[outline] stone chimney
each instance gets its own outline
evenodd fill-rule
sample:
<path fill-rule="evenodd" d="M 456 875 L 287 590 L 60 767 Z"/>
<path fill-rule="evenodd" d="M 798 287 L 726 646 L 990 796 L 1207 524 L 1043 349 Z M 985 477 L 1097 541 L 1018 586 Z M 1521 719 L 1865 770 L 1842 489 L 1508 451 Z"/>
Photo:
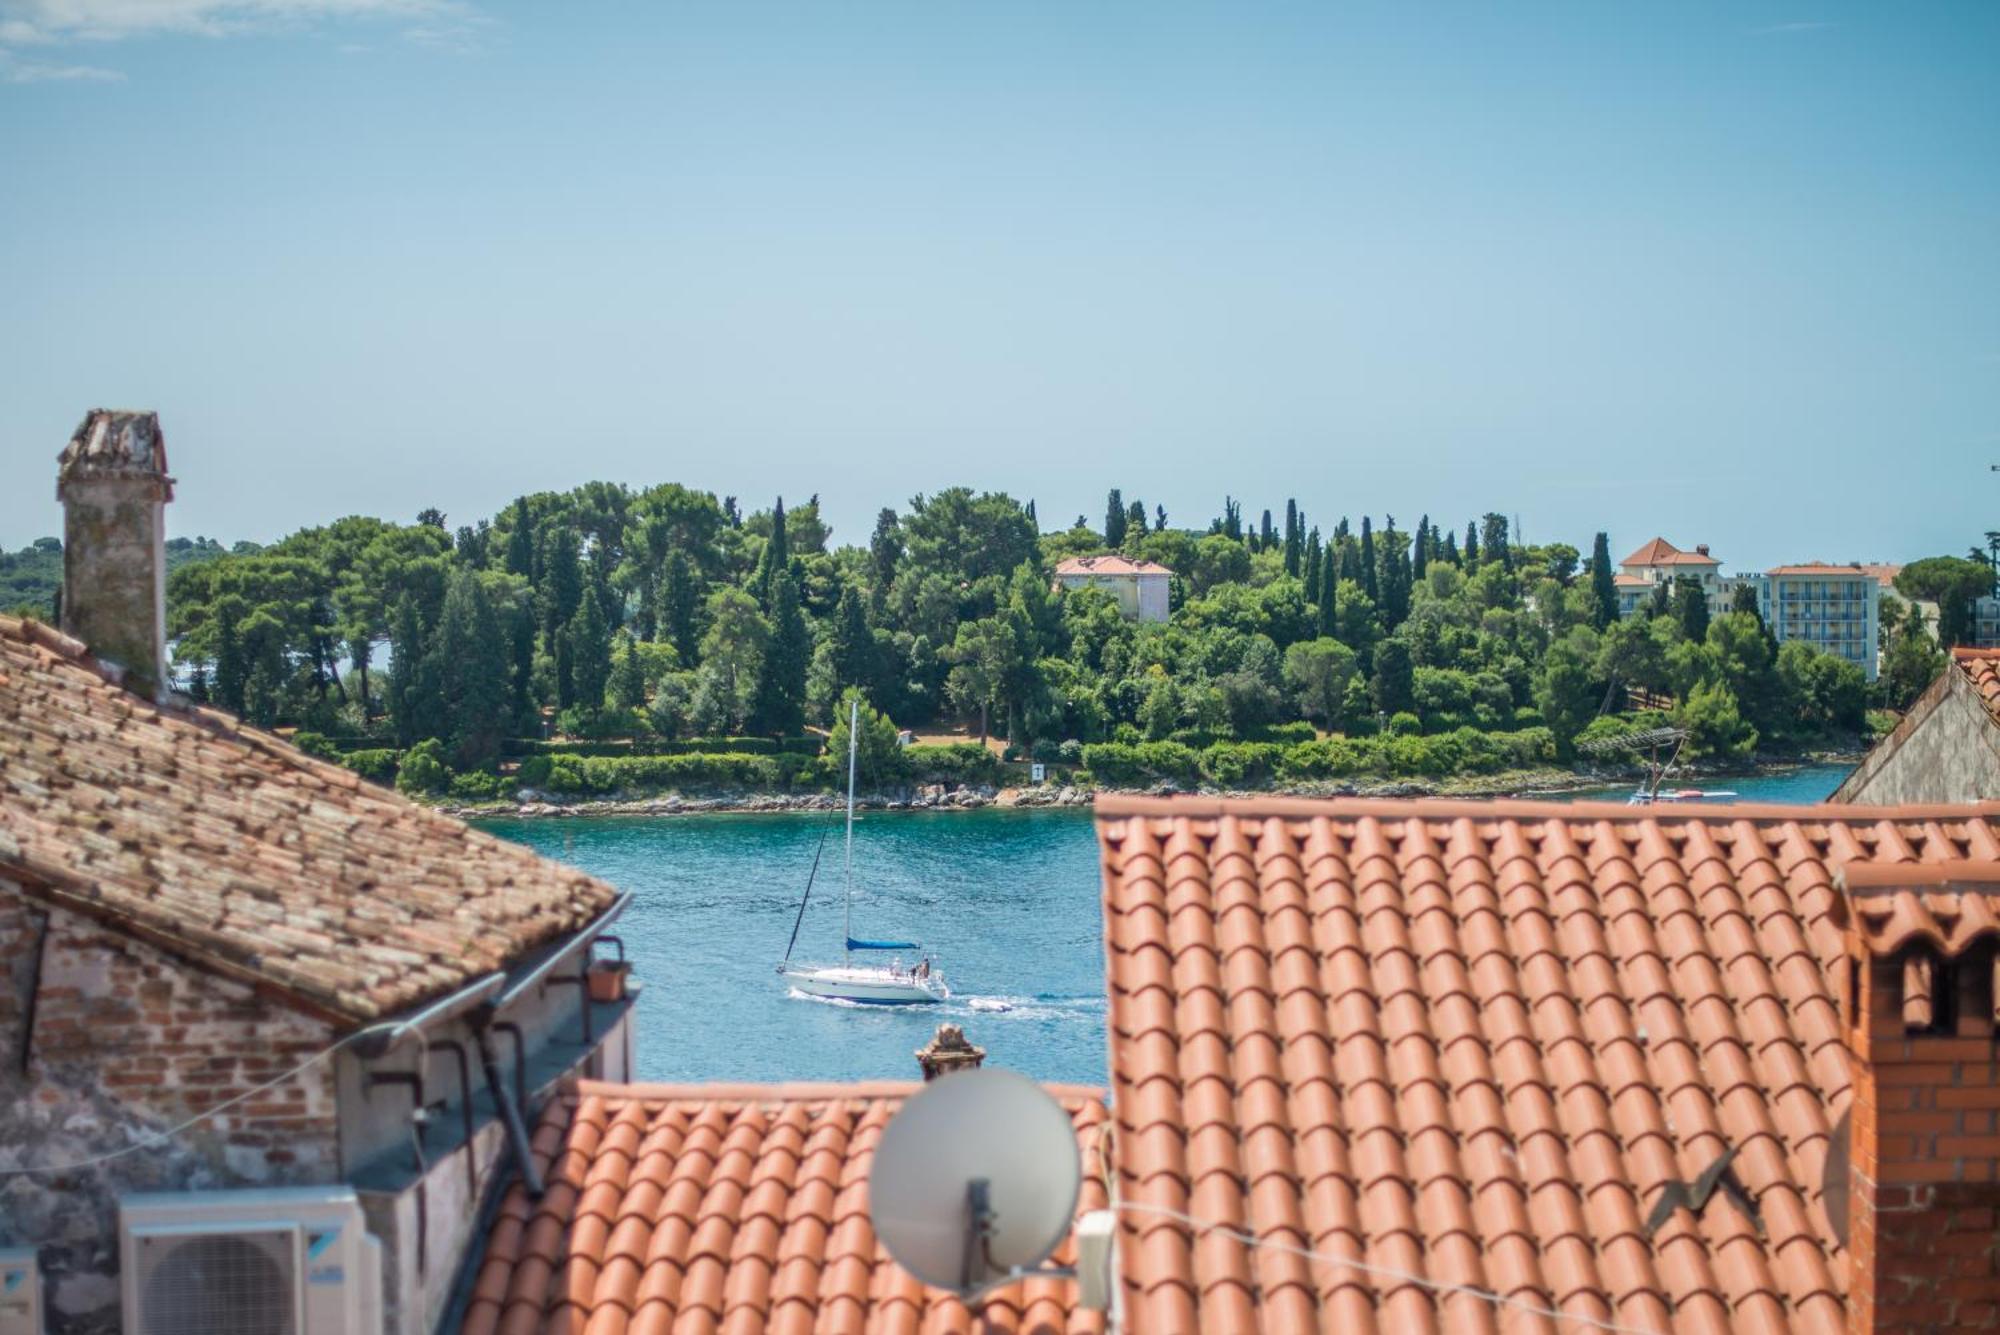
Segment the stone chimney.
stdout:
<path fill-rule="evenodd" d="M 958 1070 L 980 1068 L 986 1054 L 983 1048 L 972 1044 L 958 1025 L 946 1023 L 939 1026 L 930 1042 L 915 1053 L 926 1082 Z"/>
<path fill-rule="evenodd" d="M 65 507 L 64 572 L 60 628 L 85 643 L 95 655 L 123 667 L 128 689 L 155 698 L 166 691 L 164 505 L 174 494 L 158 417 L 153 412 L 92 409 L 59 457 L 57 497 Z"/>
<path fill-rule="evenodd" d="M 1696 551 L 1698 555 L 1705 557 L 1710 556 L 1710 549 L 1709 544 L 1697 544 Z"/>
<path fill-rule="evenodd" d="M 1845 1130 L 1847 1170 L 1841 1173 L 1840 1129 L 1829 1157 L 1826 1200 L 1836 1228 L 1845 1224 L 1850 1332 L 1908 1332 L 1953 1329 L 1990 1320 L 2000 1302 L 2000 1249 L 1994 1245 L 2000 1206 L 2000 1055 L 1996 1052 L 1996 931 L 2000 931 L 2000 861 L 1929 864 L 1859 864 L 1843 870 L 1846 976 L 1839 980 L 1844 1038 L 1853 1076 L 1853 1097 Z"/>

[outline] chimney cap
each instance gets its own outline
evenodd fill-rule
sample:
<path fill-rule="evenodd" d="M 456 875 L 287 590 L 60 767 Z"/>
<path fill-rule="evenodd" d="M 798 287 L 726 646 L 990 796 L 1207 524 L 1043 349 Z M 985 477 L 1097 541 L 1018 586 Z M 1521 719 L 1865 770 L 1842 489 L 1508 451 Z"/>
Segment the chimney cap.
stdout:
<path fill-rule="evenodd" d="M 164 437 L 157 414 L 153 411 L 92 409 L 86 415 L 59 456 L 58 485 L 86 478 L 112 476 L 139 476 L 157 478 L 167 489 L 166 499 L 171 499 L 172 478 L 167 475 L 167 458 Z"/>

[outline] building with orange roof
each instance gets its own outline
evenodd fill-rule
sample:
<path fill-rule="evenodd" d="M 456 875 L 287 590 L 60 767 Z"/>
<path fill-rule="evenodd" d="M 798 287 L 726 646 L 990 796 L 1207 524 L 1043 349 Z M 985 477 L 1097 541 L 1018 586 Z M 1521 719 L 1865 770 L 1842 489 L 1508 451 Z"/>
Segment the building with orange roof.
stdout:
<path fill-rule="evenodd" d="M 1832 796 L 1834 802 L 1876 805 L 1919 802 L 2000 800 L 2000 650 L 1958 648 L 1937 680 L 1911 705 L 1895 728 L 1878 742 Z"/>
<path fill-rule="evenodd" d="M 1778 642 L 1801 641 L 1854 663 L 1872 683 L 1879 675 L 1879 608 L 1883 585 L 1877 576 L 1861 565 L 1812 562 L 1779 566 L 1740 581 L 1756 589 L 1760 614 Z"/>
<path fill-rule="evenodd" d="M 311 1189 L 357 1214 L 380 1250 L 382 1332 L 427 1335 L 473 1235 L 474 1202 L 527 1155 L 523 1104 L 573 1072 L 617 1076 L 630 1069 L 630 997 L 592 1000 L 590 952 L 625 900 L 609 885 L 421 806 L 221 713 L 171 695 L 159 601 L 162 508 L 172 493 L 163 437 L 152 414 L 92 412 L 61 457 L 66 523 L 64 630 L 0 615 L 0 1249 L 28 1249 L 49 1335 L 82 1335 L 135 1327 L 122 1305 L 121 1212 L 134 1193 L 205 1191 L 217 1248 L 278 1227 L 268 1190 Z M 269 1302 L 304 1302 L 303 1262 L 280 1237 L 263 1257 Z M 277 1278 L 290 1263 L 299 1288 Z"/>
<path fill-rule="evenodd" d="M 1661 537 L 1655 537 L 1622 560 L 1613 581 L 1618 594 L 1621 616 L 1633 615 L 1649 603 L 1658 587 L 1682 578 L 1693 579 L 1713 603 L 1721 597 L 1723 590 L 1719 561 L 1711 555 L 1708 545 L 1700 544 L 1692 551 L 1683 551 Z"/>
<path fill-rule="evenodd" d="M 1127 618 L 1145 622 L 1166 622 L 1170 613 L 1170 588 L 1173 571 L 1159 563 L 1112 554 L 1069 558 L 1057 564 L 1053 581 L 1057 587 L 1067 589 L 1092 588 L 1104 590 L 1117 599 L 1121 611 Z"/>
<path fill-rule="evenodd" d="M 2000 1313 L 2000 1256 L 1991 1245 L 2000 1196 L 2000 1080 L 1995 1079 L 1995 941 L 2000 938 L 2000 806 L 1643 808 L 1515 802 L 1104 798 L 1096 807 L 1104 875 L 1119 1283 L 1126 1329 L 1160 1335 L 1205 1331 L 1915 1331 L 1990 1325 Z"/>

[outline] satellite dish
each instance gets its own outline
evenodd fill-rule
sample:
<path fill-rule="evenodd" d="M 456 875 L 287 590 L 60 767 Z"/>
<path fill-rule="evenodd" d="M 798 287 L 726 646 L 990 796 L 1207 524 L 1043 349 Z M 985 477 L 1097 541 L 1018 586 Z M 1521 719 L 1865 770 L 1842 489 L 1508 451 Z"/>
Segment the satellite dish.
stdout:
<path fill-rule="evenodd" d="M 923 1283 L 969 1298 L 1039 1267 L 1067 1235 L 1074 1219 L 1081 1176 L 1075 1129 L 1067 1112 L 1031 1079 L 1006 1069 L 974 1069 L 938 1077 L 909 1099 L 887 1126 L 878 1145 L 870 1173 L 870 1213 L 874 1229 L 898 1264 Z"/>

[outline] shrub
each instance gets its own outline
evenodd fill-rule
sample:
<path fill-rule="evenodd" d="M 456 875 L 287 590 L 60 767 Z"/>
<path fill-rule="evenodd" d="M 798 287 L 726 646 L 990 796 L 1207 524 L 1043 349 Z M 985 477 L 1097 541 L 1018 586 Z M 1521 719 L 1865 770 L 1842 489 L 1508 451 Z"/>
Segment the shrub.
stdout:
<path fill-rule="evenodd" d="M 448 790 L 451 797 L 464 801 L 494 801 L 504 799 L 510 795 L 511 785 L 506 777 L 489 771 L 477 771 L 452 776 Z"/>
<path fill-rule="evenodd" d="M 553 763 L 551 757 L 545 755 L 531 756 L 521 764 L 515 776 L 516 787 L 539 789 L 547 786 Z"/>
<path fill-rule="evenodd" d="M 1083 757 L 1084 747 L 1082 742 L 1076 739 L 1064 739 L 1057 748 L 1057 758 L 1061 763 L 1069 765 L 1081 765 Z"/>
<path fill-rule="evenodd" d="M 433 737 L 419 742 L 402 754 L 394 783 L 399 791 L 411 794 L 442 792 L 448 785 L 452 775 L 444 762 L 442 743 Z"/>
<path fill-rule="evenodd" d="M 998 777 L 998 762 L 987 748 L 977 743 L 965 742 L 937 745 L 914 745 L 903 749 L 911 778 L 918 782 L 992 782 Z"/>
<path fill-rule="evenodd" d="M 1414 736 L 1422 733 L 1422 722 L 1416 714 L 1406 711 L 1394 713 L 1388 721 L 1388 733 L 1397 736 Z"/>
<path fill-rule="evenodd" d="M 392 747 L 351 751 L 340 757 L 339 763 L 370 781 L 386 785 L 394 783 L 397 777 L 398 753 Z"/>
<path fill-rule="evenodd" d="M 1199 759 L 1200 772 L 1207 781 L 1226 788 L 1265 783 L 1271 778 L 1287 748 L 1278 743 L 1235 742 L 1215 744 L 1202 752 Z"/>
<path fill-rule="evenodd" d="M 301 751 L 312 756 L 328 759 L 337 759 L 339 752 L 325 735 L 316 731 L 300 729 L 292 737 L 292 744 Z"/>

